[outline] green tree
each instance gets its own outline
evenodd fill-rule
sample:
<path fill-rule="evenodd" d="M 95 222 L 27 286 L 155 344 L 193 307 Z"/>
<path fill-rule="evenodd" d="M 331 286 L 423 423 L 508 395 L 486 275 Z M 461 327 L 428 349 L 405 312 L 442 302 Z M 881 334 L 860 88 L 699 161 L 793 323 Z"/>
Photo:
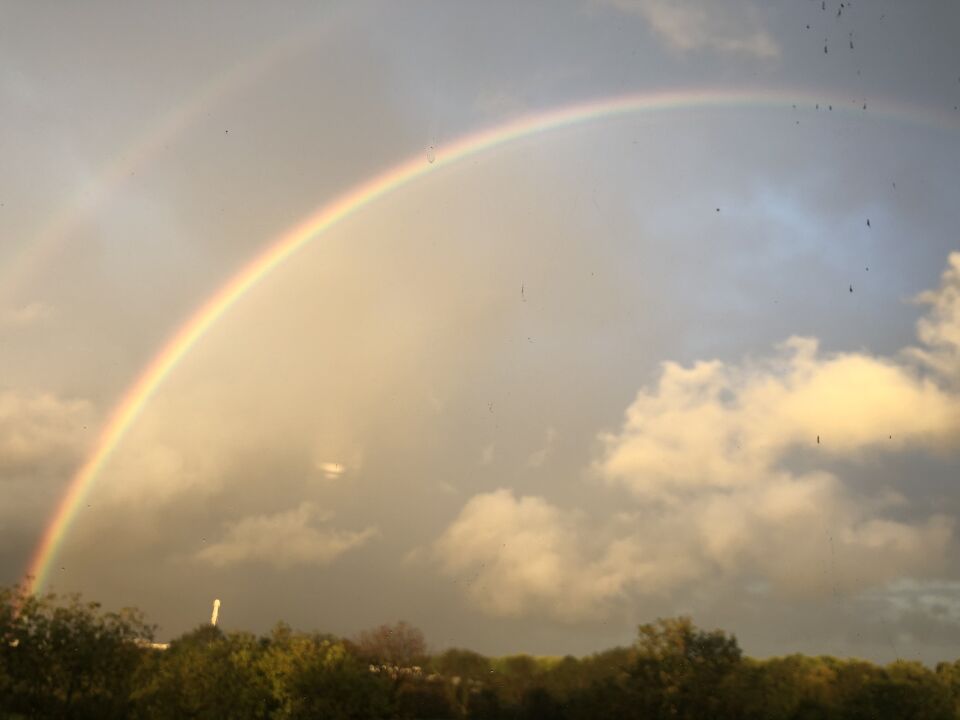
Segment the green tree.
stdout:
<path fill-rule="evenodd" d="M 942 684 L 948 689 L 953 705 L 955 717 L 960 718 L 960 660 L 951 663 L 947 662 L 938 663 L 936 667 L 936 674 Z"/>
<path fill-rule="evenodd" d="M 882 668 L 862 663 L 855 663 L 862 674 L 857 690 L 845 698 L 843 716 L 852 720 L 866 720 L 870 718 L 887 718 L 899 720 L 950 720 L 956 717 L 950 689 L 937 675 L 920 663 L 900 661 Z"/>
<path fill-rule="evenodd" d="M 458 677 L 480 681 L 485 680 L 490 673 L 492 666 L 490 659 L 478 653 L 468 650 L 457 648 L 451 648 L 432 658 L 429 663 L 429 667 L 436 672 L 448 678 Z"/>
<path fill-rule="evenodd" d="M 637 658 L 629 674 L 629 685 L 640 716 L 653 718 L 664 717 L 684 719 L 738 717 L 738 709 L 729 706 L 730 697 L 725 690 L 741 663 L 741 651 L 735 638 L 719 630 L 708 632 L 696 628 L 688 616 L 671 619 L 660 619 L 654 624 L 646 624 L 639 627 L 637 646 Z"/>
<path fill-rule="evenodd" d="M 470 720 L 504 720 L 509 716 L 503 707 L 498 693 L 492 688 L 486 687 L 469 693 L 466 704 L 466 717 Z"/>
<path fill-rule="evenodd" d="M 155 654 L 142 666 L 137 697 L 139 717 L 154 719 L 178 718 L 215 719 L 268 718 L 277 705 L 268 681 L 261 668 L 259 660 L 264 644 L 248 633 L 224 633 L 214 626 L 204 625 L 171 642 L 169 649 Z"/>
<path fill-rule="evenodd" d="M 272 717 L 292 720 L 302 718 L 322 718 L 326 720 L 360 720 L 393 717 L 395 710 L 392 682 L 384 675 L 372 673 L 363 662 L 348 652 L 345 644 L 323 635 L 296 633 L 280 623 L 274 630 L 260 659 L 260 667 L 269 684 L 272 696 L 276 704 Z"/>
<path fill-rule="evenodd" d="M 518 716 L 519 720 L 564 720 L 565 716 L 563 705 L 544 688 L 539 686 L 530 688 L 524 692 L 520 705 Z"/>
<path fill-rule="evenodd" d="M 121 718 L 130 715 L 135 674 L 148 651 L 142 646 L 152 640 L 153 629 L 137 610 L 127 609 L 116 612 L 102 612 L 99 603 L 82 601 L 78 594 L 60 598 L 53 594 L 39 596 L 28 594 L 20 585 L 0 591 L 0 712 L 36 717 L 78 718 Z"/>
<path fill-rule="evenodd" d="M 398 717 L 419 720 L 449 720 L 462 717 L 463 711 L 458 707 L 454 697 L 449 693 L 445 683 L 441 681 L 425 681 L 421 679 L 413 679 L 403 683 L 399 687 L 396 695 L 397 711 Z"/>

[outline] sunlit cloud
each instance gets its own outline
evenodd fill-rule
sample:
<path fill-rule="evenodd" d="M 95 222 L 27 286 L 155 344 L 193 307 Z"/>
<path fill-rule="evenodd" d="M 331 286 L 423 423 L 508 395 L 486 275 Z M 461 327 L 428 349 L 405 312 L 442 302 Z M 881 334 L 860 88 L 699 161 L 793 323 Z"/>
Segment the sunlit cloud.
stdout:
<path fill-rule="evenodd" d="M 560 620 L 575 621 L 595 615 L 599 605 L 623 591 L 632 563 L 628 560 L 633 549 L 622 543 L 612 543 L 598 557 L 590 558 L 585 551 L 581 519 L 552 505 L 541 497 L 518 497 L 510 490 L 503 489 L 477 495 L 467 502 L 459 515 L 433 546 L 433 556 L 446 574 L 459 579 L 470 599 L 480 608 L 494 615 L 517 616 L 533 612 L 547 612 Z"/>
<path fill-rule="evenodd" d="M 689 368 L 666 362 L 656 389 L 642 390 L 627 411 L 624 425 L 619 432 L 602 437 L 607 450 L 596 468 L 605 481 L 624 486 L 640 498 L 678 502 L 688 493 L 708 489 L 735 489 L 767 481 L 791 449 L 818 453 L 825 460 L 858 455 L 867 451 L 886 452 L 912 447 L 956 443 L 960 417 L 956 396 L 916 370 L 888 359 L 859 354 L 822 354 L 813 338 L 790 338 L 772 357 L 732 366 L 719 361 L 699 362 Z"/>
<path fill-rule="evenodd" d="M 625 486 L 639 498 L 677 503 L 689 493 L 705 489 L 724 490 L 753 486 L 767 481 L 774 473 L 787 473 L 782 464 L 789 451 L 816 453 L 825 462 L 839 457 L 856 458 L 867 452 L 888 452 L 909 448 L 954 447 L 960 442 L 960 397 L 947 383 L 955 375 L 960 357 L 952 343 L 960 328 L 960 304 L 958 300 L 960 253 L 953 253 L 940 288 L 921 296 L 934 309 L 917 323 L 921 348 L 908 348 L 900 357 L 888 358 L 859 353 L 821 353 L 815 339 L 791 337 L 773 356 L 732 365 L 719 361 L 699 362 L 688 368 L 665 362 L 657 388 L 641 390 L 628 409 L 620 432 L 604 435 L 605 452 L 595 469 L 609 483 Z M 915 355 L 928 360 L 938 374 L 930 376 L 909 359 Z"/>
<path fill-rule="evenodd" d="M 916 301 L 929 307 L 928 314 L 918 322 L 918 336 L 924 346 L 920 348 L 912 348 L 910 352 L 941 375 L 945 379 L 955 383 L 960 382 L 960 253 L 952 253 L 949 259 L 948 267 L 943 276 L 941 286 L 938 290 L 921 293 Z"/>
<path fill-rule="evenodd" d="M 325 479 L 330 480 L 338 479 L 344 474 L 345 468 L 343 464 L 335 462 L 321 462 L 317 464 L 317 468 L 322 474 Z"/>
<path fill-rule="evenodd" d="M 304 502 L 291 511 L 252 516 L 228 525 L 223 539 L 200 550 L 195 556 L 198 560 L 219 567 L 251 562 L 265 563 L 280 568 L 302 565 L 324 565 L 330 563 L 349 550 L 363 545 L 377 534 L 376 528 L 370 527 L 360 531 L 346 531 L 317 526 L 331 519 L 312 503 Z"/>
<path fill-rule="evenodd" d="M 625 489 L 633 499 L 633 511 L 591 521 L 534 496 L 517 498 L 507 490 L 473 496 L 436 543 L 435 554 L 443 571 L 465 582 L 468 596 L 491 615 L 513 615 L 544 610 L 564 619 L 599 613 L 615 598 L 652 596 L 741 578 L 762 593 L 800 598 L 833 593 L 853 594 L 903 578 L 929 581 L 947 572 L 955 520 L 941 513 L 907 521 L 901 516 L 910 501 L 891 487 L 877 485 L 867 495 L 849 485 L 834 467 L 839 460 L 856 463 L 872 454 L 955 449 L 960 441 L 960 396 L 948 383 L 956 374 L 960 254 L 953 254 L 940 288 L 922 295 L 932 309 L 917 325 L 922 347 L 890 358 L 858 353 L 823 353 L 812 338 L 791 338 L 768 357 L 727 363 L 718 360 L 685 366 L 665 362 L 656 386 L 642 389 L 628 408 L 621 429 L 600 436 L 603 450 L 591 468 L 595 478 L 613 490 Z M 913 360 L 922 357 L 935 371 L 932 375 Z"/>

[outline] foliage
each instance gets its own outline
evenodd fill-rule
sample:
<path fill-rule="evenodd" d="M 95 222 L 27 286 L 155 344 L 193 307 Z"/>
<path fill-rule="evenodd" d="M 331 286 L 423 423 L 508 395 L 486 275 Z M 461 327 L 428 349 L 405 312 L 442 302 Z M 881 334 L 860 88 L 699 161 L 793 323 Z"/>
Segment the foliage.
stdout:
<path fill-rule="evenodd" d="M 349 654 L 344 643 L 316 634 L 296 634 L 283 624 L 276 627 L 259 664 L 272 689 L 272 696 L 280 704 L 271 717 L 287 719 L 308 718 L 328 718 L 332 720 L 359 718 L 386 718 L 393 714 L 392 684 L 384 676 L 372 674 L 359 658 Z"/>
<path fill-rule="evenodd" d="M 260 718 L 269 717 L 275 703 L 266 677 L 259 667 L 258 660 L 262 650 L 257 638 L 247 633 L 224 634 L 214 626 L 202 626 L 172 642 L 168 650 L 156 653 L 142 667 L 136 698 L 139 716 L 146 718 L 194 718 L 201 719 Z"/>
<path fill-rule="evenodd" d="M 28 594 L 20 586 L 0 590 L 0 713 L 32 717 L 83 718 L 120 718 L 129 716 L 135 675 L 146 650 L 141 645 L 152 640 L 153 630 L 137 610 L 125 609 L 115 613 L 101 613 L 99 603 L 84 602 L 76 595 L 59 598 L 51 593 L 41 597 Z"/>
<path fill-rule="evenodd" d="M 394 666 L 410 666 L 421 663 L 426 659 L 426 644 L 422 631 L 401 620 L 394 625 L 383 625 L 361 633 L 356 642 L 357 653 L 361 658 L 375 664 L 384 664 Z"/>
<path fill-rule="evenodd" d="M 696 628 L 688 616 L 640 626 L 637 645 L 638 656 L 629 674 L 630 687 L 638 704 L 647 716 L 689 719 L 708 717 L 718 718 L 734 714 L 726 706 L 730 698 L 724 687 L 740 668 L 741 653 L 735 638 L 719 630 L 708 632 Z"/>
<path fill-rule="evenodd" d="M 735 637 L 721 631 L 700 630 L 685 616 L 639 626 L 636 644 L 585 657 L 541 658 L 522 654 L 493 659 L 465 649 L 451 649 L 428 657 L 422 632 L 404 623 L 376 628 L 352 642 L 329 635 L 297 632 L 281 623 L 264 637 L 204 625 L 172 641 L 166 650 L 151 645 L 153 630 L 136 610 L 110 613 L 78 597 L 32 596 L 18 587 L 0 591 L 0 718 L 137 718 L 145 720 L 225 718 L 277 720 L 320 718 L 335 720 L 584 720 L 597 717 L 652 720 L 694 718 L 761 720 L 960 720 L 960 662 L 938 664 L 936 671 L 916 662 L 896 662 L 884 667 L 862 661 L 794 655 L 760 661 L 743 657 Z"/>

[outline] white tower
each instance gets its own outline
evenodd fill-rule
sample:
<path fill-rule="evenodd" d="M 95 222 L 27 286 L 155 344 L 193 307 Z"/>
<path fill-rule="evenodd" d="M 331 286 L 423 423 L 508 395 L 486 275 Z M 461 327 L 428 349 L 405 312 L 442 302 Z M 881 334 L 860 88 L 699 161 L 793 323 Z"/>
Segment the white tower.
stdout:
<path fill-rule="evenodd" d="M 211 619 L 211 625 L 216 627 L 217 623 L 220 604 L 220 599 L 215 599 L 213 603 Z"/>

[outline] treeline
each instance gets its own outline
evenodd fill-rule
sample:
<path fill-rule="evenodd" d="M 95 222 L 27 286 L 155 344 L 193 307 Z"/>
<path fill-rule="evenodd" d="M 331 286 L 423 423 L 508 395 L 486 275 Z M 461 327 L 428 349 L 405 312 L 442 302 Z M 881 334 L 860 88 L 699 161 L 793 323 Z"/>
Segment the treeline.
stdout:
<path fill-rule="evenodd" d="M 354 719 L 372 718 L 522 720 L 577 720 L 589 718 L 661 719 L 854 720 L 864 719 L 931 720 L 960 718 L 960 662 L 939 664 L 934 670 L 915 662 L 897 662 L 883 667 L 861 661 L 795 655 L 761 661 L 743 657 L 735 636 L 699 629 L 687 618 L 664 619 L 640 627 L 635 644 L 585 657 L 543 658 L 520 655 L 494 659 L 460 648 L 429 655 L 421 632 L 404 623 L 378 628 L 351 639 L 295 631 L 281 623 L 266 637 L 202 626 L 161 648 L 153 644 L 154 629 L 138 611 L 103 612 L 98 604 L 82 602 L 78 597 L 30 596 L 16 588 L 0 591 L 0 718 L 284 719 L 291 718 Z"/>

